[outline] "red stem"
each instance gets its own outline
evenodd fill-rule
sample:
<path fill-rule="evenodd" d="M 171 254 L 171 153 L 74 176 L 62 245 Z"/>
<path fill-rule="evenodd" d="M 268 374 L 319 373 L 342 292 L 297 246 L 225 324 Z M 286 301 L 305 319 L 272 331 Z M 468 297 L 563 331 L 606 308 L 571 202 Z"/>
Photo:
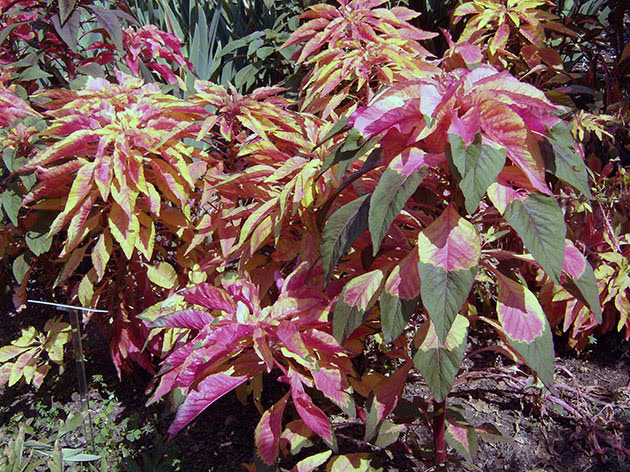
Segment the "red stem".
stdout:
<path fill-rule="evenodd" d="M 434 408 L 433 421 L 433 434 L 435 454 L 435 461 L 436 465 L 439 468 L 443 467 L 446 462 L 447 455 L 446 454 L 445 429 L 445 425 L 446 401 L 438 402 L 434 400 L 433 403 Z"/>

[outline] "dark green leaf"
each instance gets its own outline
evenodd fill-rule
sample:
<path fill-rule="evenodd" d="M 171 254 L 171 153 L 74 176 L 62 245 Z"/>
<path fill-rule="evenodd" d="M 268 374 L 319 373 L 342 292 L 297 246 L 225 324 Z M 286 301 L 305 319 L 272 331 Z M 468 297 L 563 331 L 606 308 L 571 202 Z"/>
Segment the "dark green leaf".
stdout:
<path fill-rule="evenodd" d="M 369 195 L 365 195 L 345 205 L 335 212 L 326 222 L 323 233 L 323 241 L 321 250 L 323 267 L 326 279 L 328 279 L 334 267 L 345 252 L 351 247 L 354 242 L 368 227 L 368 215 L 370 202 Z"/>
<path fill-rule="evenodd" d="M 76 4 L 76 0 L 58 0 L 59 12 L 59 16 L 61 20 L 61 24 L 64 25 L 66 21 L 70 16 Z"/>
<path fill-rule="evenodd" d="M 398 155 L 388 166 L 379 181 L 371 199 L 368 222 L 372 240 L 374 257 L 378 253 L 380 246 L 388 231 L 390 226 L 422 181 L 427 171 L 427 167 L 421 158 L 416 159 L 414 163 L 411 158 L 405 161 Z"/>
<path fill-rule="evenodd" d="M 592 198 L 587 175 L 585 163 L 581 157 L 575 150 L 575 143 L 569 129 L 567 124 L 563 123 L 557 123 L 550 131 L 551 136 L 548 141 L 552 148 L 553 152 L 547 152 L 543 154 L 545 158 L 545 164 L 548 170 L 562 180 L 575 188 L 588 198 Z"/>
<path fill-rule="evenodd" d="M 470 214 L 475 212 L 489 185 L 494 182 L 505 164 L 506 156 L 506 150 L 502 147 L 494 147 L 490 145 L 473 142 L 466 149 L 462 138 L 456 135 L 448 135 L 451 143 L 449 156 L 460 176 L 459 185 L 465 198 L 466 211 Z"/>
<path fill-rule="evenodd" d="M 335 164 L 339 164 L 338 173 L 339 178 L 343 176 L 351 164 L 373 148 L 380 141 L 380 136 L 371 139 L 363 144 L 362 140 L 362 136 L 360 132 L 352 128 L 343 142 L 336 146 L 326 158 L 323 164 L 319 174 L 320 175 Z"/>
<path fill-rule="evenodd" d="M 7 188 L 0 196 L 0 202 L 6 214 L 14 226 L 18 227 L 18 215 L 21 204 L 21 198 L 19 194 L 12 188 Z"/>
<path fill-rule="evenodd" d="M 469 295 L 475 276 L 476 269 L 447 271 L 441 267 L 421 262 L 417 265 L 421 281 L 421 298 L 440 339 L 445 339 L 459 311 Z"/>
<path fill-rule="evenodd" d="M 381 312 L 381 326 L 383 334 L 383 341 L 388 343 L 396 339 L 403 331 L 411 316 L 415 311 L 419 301 L 419 297 L 413 300 L 409 300 L 401 299 L 399 296 L 393 295 L 384 290 L 381 294 L 379 303 Z"/>

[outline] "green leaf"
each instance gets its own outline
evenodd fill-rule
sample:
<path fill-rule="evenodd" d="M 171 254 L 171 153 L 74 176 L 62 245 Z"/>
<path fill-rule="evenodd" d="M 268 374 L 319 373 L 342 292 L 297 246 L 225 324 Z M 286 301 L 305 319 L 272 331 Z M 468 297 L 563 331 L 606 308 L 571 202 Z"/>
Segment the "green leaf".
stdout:
<path fill-rule="evenodd" d="M 462 137 L 450 134 L 449 140 L 451 144 L 450 151 L 450 156 L 460 176 L 459 185 L 465 198 L 466 211 L 471 215 L 475 212 L 489 185 L 494 182 L 505 164 L 507 152 L 503 146 L 497 147 L 479 142 L 473 142 L 466 148 Z"/>
<path fill-rule="evenodd" d="M 27 259 L 27 253 L 21 253 L 15 258 L 13 262 L 12 267 L 13 274 L 18 283 L 21 284 L 23 281 L 31 266 Z"/>
<path fill-rule="evenodd" d="M 435 324 L 431 321 L 425 322 L 421 327 L 417 338 L 420 345 L 413 358 L 416 368 L 421 372 L 427 383 L 435 400 L 440 402 L 445 400 L 452 387 L 455 377 L 460 366 L 466 349 L 467 335 L 469 323 L 467 318 L 458 314 L 453 322 L 444 342 L 440 342 L 435 328 Z"/>
<path fill-rule="evenodd" d="M 345 174 L 350 165 L 372 149 L 381 140 L 380 136 L 374 137 L 363 144 L 361 132 L 352 128 L 344 141 L 336 146 L 326 158 L 323 163 L 319 175 L 323 174 L 326 170 L 336 164 L 339 164 L 337 175 L 341 177 Z"/>
<path fill-rule="evenodd" d="M 371 199 L 369 211 L 369 225 L 373 246 L 373 256 L 378 253 L 380 246 L 388 231 L 390 226 L 425 177 L 428 168 L 424 158 L 424 151 L 399 155 L 392 160 L 381 177 Z"/>
<path fill-rule="evenodd" d="M 350 335 L 361 325 L 377 298 L 384 278 L 384 273 L 380 270 L 375 270 L 357 277 L 348 282 L 344 287 L 335 306 L 333 317 L 333 335 L 340 344 L 344 344 Z"/>
<path fill-rule="evenodd" d="M 37 219 L 25 236 L 26 243 L 30 250 L 31 250 L 37 257 L 51 249 L 53 239 L 52 237 L 48 238 L 46 236 L 51 224 L 54 220 L 55 216 L 55 212 L 49 211 L 37 213 Z"/>
<path fill-rule="evenodd" d="M 560 279 L 564 258 L 566 229 L 563 212 L 559 207 L 554 197 L 536 193 L 532 193 L 523 200 L 515 199 L 508 205 L 503 215 L 512 228 L 516 231 L 529 251 L 547 274 L 556 284 L 560 285 Z"/>
<path fill-rule="evenodd" d="M 13 225 L 17 227 L 18 225 L 18 215 L 21 204 L 21 198 L 19 194 L 12 188 L 7 188 L 0 196 L 0 202 L 7 216 Z"/>
<path fill-rule="evenodd" d="M 323 139 L 318 145 L 319 146 L 324 143 L 347 130 L 347 121 L 348 117 L 344 116 L 338 120 L 327 134 Z"/>
<path fill-rule="evenodd" d="M 575 150 L 575 142 L 566 123 L 560 122 L 552 127 L 549 131 L 552 136 L 547 138 L 554 152 L 544 153 L 546 168 L 557 177 L 575 188 L 588 198 L 592 198 L 592 196 L 588 182 L 588 177 L 585 164 L 582 158 Z"/>
<path fill-rule="evenodd" d="M 419 301 L 420 289 L 420 278 L 418 272 L 418 251 L 411 251 L 391 272 L 386 282 L 380 298 L 381 324 L 384 342 L 390 342 L 397 338 L 403 331 L 407 322 L 415 311 Z"/>
<path fill-rule="evenodd" d="M 447 148 L 447 156 L 457 172 L 456 173 L 458 180 L 464 177 L 472 168 L 475 162 L 477 162 L 481 153 L 481 135 L 477 134 L 473 142 L 467 146 L 463 138 L 455 134 L 448 134 L 450 148 Z"/>
<path fill-rule="evenodd" d="M 17 22 L 7 25 L 5 24 L 0 32 L 0 45 L 2 45 L 11 32 L 16 28 L 22 25 L 28 23 L 23 21 L 21 22 Z M 6 11 L 5 14 L 7 13 Z"/>
<path fill-rule="evenodd" d="M 381 325 L 383 333 L 383 341 L 387 343 L 391 342 L 401 335 L 407 323 L 417 308 L 420 297 L 410 300 L 404 300 L 397 296 L 391 294 L 384 290 L 381 295 L 380 299 L 381 319 Z"/>
<path fill-rule="evenodd" d="M 323 240 L 321 249 L 323 268 L 326 279 L 329 278 L 334 267 L 342 256 L 352 245 L 357 238 L 367 229 L 368 223 L 368 215 L 370 202 L 369 195 L 364 195 L 343 206 L 332 215 L 326 222 L 323 233 Z"/>
<path fill-rule="evenodd" d="M 581 277 L 573 280 L 573 282 L 585 300 L 588 306 L 595 315 L 595 319 L 597 323 L 602 323 L 602 309 L 600 304 L 598 287 L 596 278 L 594 272 L 590 263 L 586 262 L 586 266 Z"/>
<path fill-rule="evenodd" d="M 20 81 L 30 81 L 52 77 L 51 74 L 44 71 L 37 65 L 32 66 L 27 68 L 22 71 L 19 75 Z"/>

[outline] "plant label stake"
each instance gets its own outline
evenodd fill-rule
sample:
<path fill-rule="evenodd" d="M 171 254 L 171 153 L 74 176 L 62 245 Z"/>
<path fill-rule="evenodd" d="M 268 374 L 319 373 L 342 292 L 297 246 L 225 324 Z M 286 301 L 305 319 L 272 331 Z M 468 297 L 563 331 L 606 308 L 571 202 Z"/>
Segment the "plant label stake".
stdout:
<path fill-rule="evenodd" d="M 79 316 L 79 311 L 107 313 L 107 310 L 99 310 L 48 302 L 33 300 L 27 300 L 27 302 L 52 306 L 61 311 L 69 312 L 72 329 L 72 337 L 76 371 L 79 388 L 81 408 L 84 415 L 83 424 L 84 436 L 87 443 L 91 444 L 92 450 L 95 451 L 93 425 L 89 405 L 89 399 L 87 393 L 87 383 L 84 358 L 81 337 L 81 330 Z M 85 420 L 85 414 L 87 411 L 88 427 L 86 427 Z"/>

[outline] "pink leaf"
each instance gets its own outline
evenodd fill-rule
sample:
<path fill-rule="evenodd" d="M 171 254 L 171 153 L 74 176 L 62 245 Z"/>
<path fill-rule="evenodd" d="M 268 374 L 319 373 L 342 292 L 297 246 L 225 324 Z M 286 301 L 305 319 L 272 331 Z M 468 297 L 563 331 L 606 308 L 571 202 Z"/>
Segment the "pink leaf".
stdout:
<path fill-rule="evenodd" d="M 280 438 L 282 431 L 282 419 L 290 392 L 287 392 L 281 399 L 268 410 L 263 413 L 262 417 L 257 426 L 255 432 L 255 440 L 258 453 L 265 463 L 272 466 L 278 455 Z"/>
<path fill-rule="evenodd" d="M 284 319 L 276 328 L 275 333 L 288 350 L 302 357 L 308 356 L 309 352 L 304 343 L 297 325 L 293 322 Z"/>
<path fill-rule="evenodd" d="M 481 248 L 481 243 L 479 235 L 473 225 L 459 215 L 452 204 L 445 211 L 419 235 L 418 244 L 420 262 L 442 268 L 447 271 L 467 270 L 475 266 L 479 260 Z"/>
<path fill-rule="evenodd" d="M 334 438 L 332 428 L 326 415 L 318 408 L 314 404 L 309 395 L 305 393 L 303 386 L 296 372 L 289 370 L 289 377 L 291 388 L 291 393 L 295 407 L 299 415 L 307 426 L 316 434 L 323 438 L 327 442 L 332 443 Z"/>
<path fill-rule="evenodd" d="M 355 414 L 353 398 L 347 392 L 349 386 L 345 377 L 337 365 L 327 365 L 329 366 L 320 365 L 318 369 L 311 370 L 311 374 L 315 383 L 316 388 L 320 390 L 324 395 L 338 405 L 342 410 L 350 415 Z"/>
<path fill-rule="evenodd" d="M 178 410 L 175 419 L 168 430 L 170 440 L 173 436 L 189 423 L 214 402 L 248 380 L 250 376 L 240 376 L 234 377 L 224 373 L 219 373 L 210 375 L 200 382 L 196 390 L 191 392 Z"/>
<path fill-rule="evenodd" d="M 570 240 L 566 239 L 565 242 L 565 254 L 562 269 L 568 275 L 573 278 L 578 279 L 583 275 L 586 265 L 586 260 L 583 255 Z"/>
<path fill-rule="evenodd" d="M 194 287 L 186 289 L 179 293 L 190 303 L 206 307 L 206 308 L 219 310 L 233 315 L 236 311 L 236 305 L 230 295 L 223 289 L 215 287 L 208 283 L 202 283 Z"/>
<path fill-rule="evenodd" d="M 506 340 L 522 357 L 530 368 L 534 370 L 546 386 L 550 387 L 553 383 L 553 370 L 554 356 L 551 332 L 546 316 L 536 297 L 528 288 L 513 280 L 497 272 L 498 296 L 497 311 L 499 320 L 504 330 Z"/>
<path fill-rule="evenodd" d="M 207 312 L 195 309 L 187 309 L 168 314 L 160 317 L 151 322 L 148 326 L 151 328 L 184 328 L 200 330 L 212 323 L 214 317 Z"/>

